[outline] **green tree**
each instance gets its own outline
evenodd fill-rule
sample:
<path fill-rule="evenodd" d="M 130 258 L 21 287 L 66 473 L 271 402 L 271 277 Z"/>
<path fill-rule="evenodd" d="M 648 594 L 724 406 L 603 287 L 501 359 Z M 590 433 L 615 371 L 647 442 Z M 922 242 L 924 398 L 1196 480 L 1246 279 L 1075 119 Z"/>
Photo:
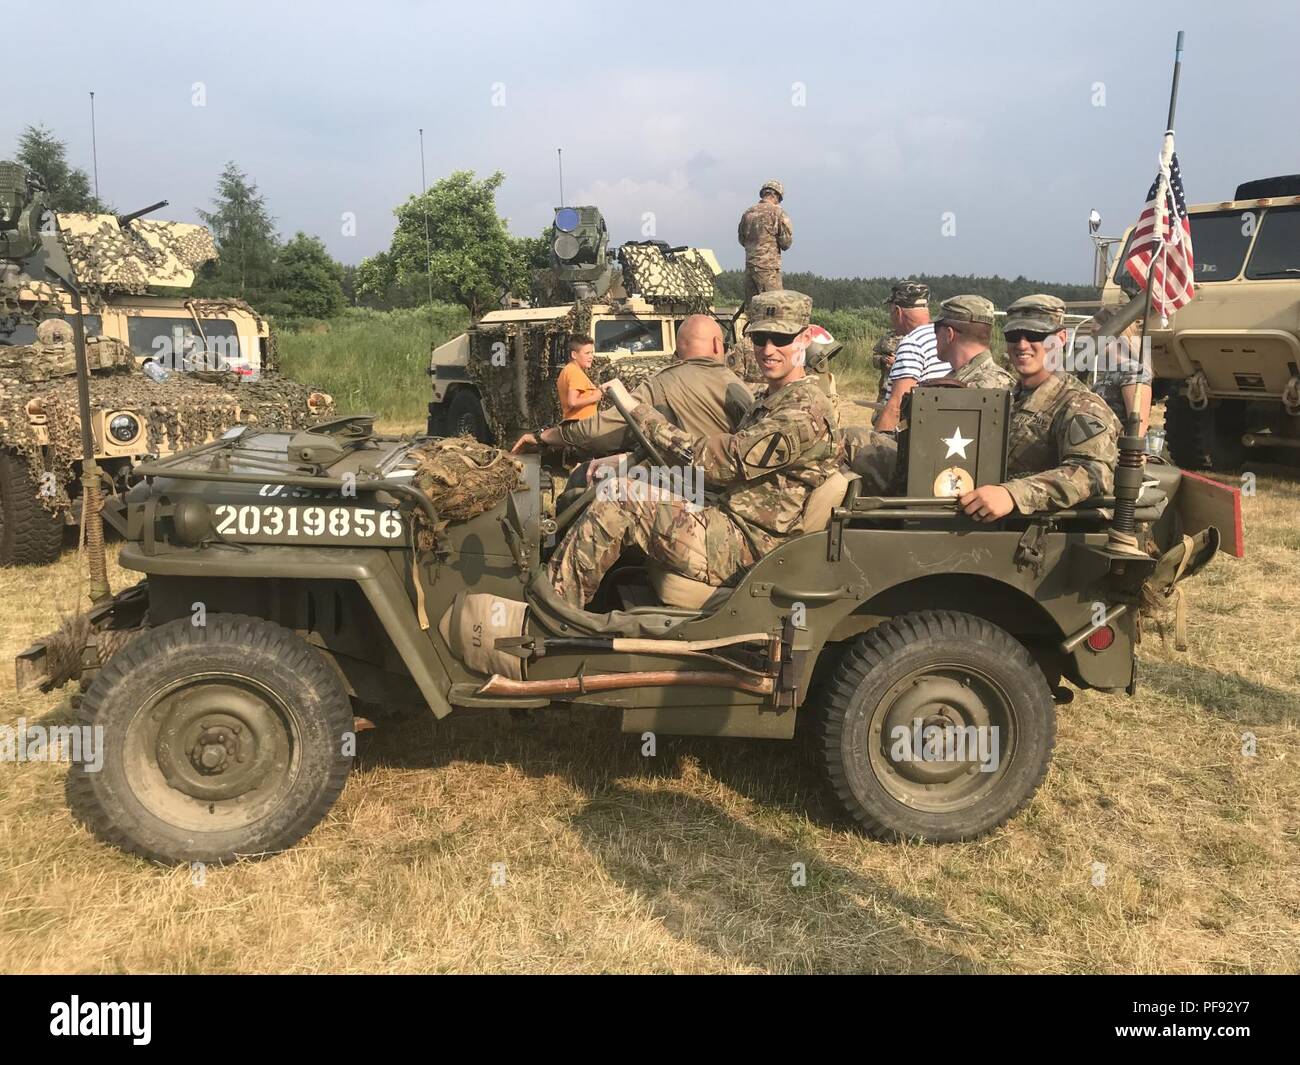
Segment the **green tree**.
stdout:
<path fill-rule="evenodd" d="M 255 183 L 232 161 L 228 163 L 220 176 L 211 212 L 199 211 L 199 215 L 211 231 L 219 254 L 218 260 L 203 267 L 197 289 L 204 294 L 240 297 L 260 307 L 272 287 L 278 249 L 274 221 Z"/>
<path fill-rule="evenodd" d="M 472 171 L 457 171 L 435 183 L 423 195 L 413 196 L 395 210 L 398 222 L 388 253 L 364 261 L 358 271 L 358 287 L 368 293 L 387 292 L 395 285 L 425 292 L 431 278 L 434 298 L 458 302 L 476 318 L 508 289 L 527 291 L 528 275 L 518 242 L 508 234 L 505 222 L 496 211 L 495 194 L 505 177 L 500 171 L 479 182 Z"/>
<path fill-rule="evenodd" d="M 103 203 L 93 195 L 89 178 L 84 170 L 70 166 L 66 157 L 66 144 L 55 137 L 52 132 L 40 125 L 28 125 L 19 136 L 16 160 L 39 175 L 47 191 L 47 199 L 52 210 L 59 212 L 81 212 L 100 213 L 107 209 Z"/>
<path fill-rule="evenodd" d="M 279 249 L 271 290 L 293 317 L 327 318 L 336 315 L 344 306 L 344 295 L 341 283 L 343 275 L 343 267 L 332 259 L 321 240 L 300 231 Z"/>

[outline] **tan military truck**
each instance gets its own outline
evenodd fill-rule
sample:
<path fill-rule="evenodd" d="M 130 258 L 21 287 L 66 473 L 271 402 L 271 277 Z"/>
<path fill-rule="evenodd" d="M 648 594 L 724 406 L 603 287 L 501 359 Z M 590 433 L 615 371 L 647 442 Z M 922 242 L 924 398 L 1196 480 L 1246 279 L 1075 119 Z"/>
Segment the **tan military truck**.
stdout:
<path fill-rule="evenodd" d="M 1171 382 L 1166 408 L 1166 434 L 1172 457 L 1183 468 L 1235 469 L 1253 448 L 1269 448 L 1288 462 L 1300 461 L 1300 174 L 1241 184 L 1231 200 L 1189 206 L 1195 265 L 1195 297 L 1164 326 L 1157 319 L 1150 324 L 1152 363 L 1159 393 L 1161 382 Z M 1125 305 L 1139 289 L 1123 268 L 1133 239 L 1131 226 L 1101 288 L 1103 307 Z"/>
<path fill-rule="evenodd" d="M 91 437 L 101 469 L 117 489 L 125 486 L 135 462 L 148 455 L 163 455 L 213 439 L 232 426 L 249 422 L 302 428 L 333 408 L 330 397 L 279 377 L 272 371 L 274 351 L 267 323 L 242 301 L 171 298 L 145 294 L 152 286 L 189 287 L 199 264 L 216 255 L 209 232 L 202 226 L 109 215 L 53 214 L 45 210 L 40 186 L 17 164 L 0 163 L 0 565 L 50 563 L 62 551 L 65 526 L 79 520 L 80 485 L 73 469 L 81 450 L 73 335 L 77 302 L 71 289 L 45 269 L 55 258 L 62 262 L 78 284 L 91 376 Z"/>
<path fill-rule="evenodd" d="M 627 243 L 610 253 L 605 223 L 596 207 L 558 208 L 552 234 L 552 268 L 540 281 L 541 306 L 518 305 L 486 313 L 466 332 L 432 350 L 429 369 L 432 385 L 428 430 L 431 435 L 471 435 L 486 443 L 508 443 L 511 434 L 558 421 L 555 380 L 567 360 L 566 339 L 571 332 L 593 336 L 596 350 L 594 372 L 601 381 L 617 374 L 629 386 L 667 363 L 676 347 L 676 329 L 689 313 L 715 313 L 727 334 L 732 328 L 734 312 L 714 308 L 714 279 L 721 269 L 711 250 L 670 246 L 658 241 Z"/>

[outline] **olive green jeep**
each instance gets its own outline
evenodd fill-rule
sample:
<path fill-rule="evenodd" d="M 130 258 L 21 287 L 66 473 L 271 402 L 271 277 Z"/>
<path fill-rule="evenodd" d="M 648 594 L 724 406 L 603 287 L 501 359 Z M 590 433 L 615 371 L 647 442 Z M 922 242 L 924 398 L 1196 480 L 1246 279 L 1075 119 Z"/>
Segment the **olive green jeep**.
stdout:
<path fill-rule="evenodd" d="M 159 861 L 220 861 L 289 848 L 323 818 L 343 788 L 354 758 L 357 716 L 411 702 L 441 719 L 452 713 L 543 709 L 554 703 L 621 709 L 624 732 L 791 740 L 801 720 L 815 733 L 821 770 L 848 817 L 870 835 L 949 841 L 972 838 L 1000 826 L 1029 802 L 1047 769 L 1056 737 L 1055 713 L 1076 688 L 1132 693 L 1137 683 L 1138 610 L 1145 589 L 1165 595 L 1207 563 L 1220 543 L 1204 492 L 1236 500 L 1234 492 L 1153 464 L 1128 498 L 1142 551 L 1118 551 L 1110 534 L 1115 498 L 1098 498 L 1066 511 L 974 524 L 957 509 L 953 485 L 1004 480 L 1009 395 L 1005 390 L 917 389 L 904 459 L 907 496 L 867 497 L 844 471 L 813 492 L 795 535 L 726 587 L 707 587 L 627 553 L 584 611 L 559 600 L 546 577 L 547 558 L 599 489 L 553 510 L 550 473 L 535 456 L 519 460 L 476 442 L 376 435 L 368 418 L 344 418 L 298 433 L 237 427 L 221 440 L 140 466 L 144 480 L 104 512 L 125 543 L 119 561 L 145 580 L 18 656 L 19 689 L 82 682 L 81 719 L 102 731 L 102 772 L 74 765 L 68 785 L 73 810 L 98 836 Z M 476 472 L 499 487 L 476 504 L 465 495 Z M 430 463 L 460 457 L 459 473 L 431 478 Z"/>

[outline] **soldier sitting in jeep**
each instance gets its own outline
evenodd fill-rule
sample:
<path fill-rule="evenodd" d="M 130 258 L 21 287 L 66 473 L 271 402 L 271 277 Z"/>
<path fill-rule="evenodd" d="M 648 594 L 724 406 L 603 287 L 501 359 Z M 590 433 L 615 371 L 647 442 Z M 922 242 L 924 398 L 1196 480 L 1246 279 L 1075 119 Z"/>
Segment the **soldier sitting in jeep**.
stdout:
<path fill-rule="evenodd" d="M 617 380 L 608 386 L 652 444 L 664 453 L 654 460 L 663 467 L 663 457 L 678 459 L 679 469 L 693 470 L 699 462 L 706 484 L 725 491 L 716 505 L 706 506 L 675 493 L 616 478 L 603 484 L 601 495 L 572 528 L 549 563 L 549 573 L 557 594 L 576 607 L 587 605 L 625 546 L 635 546 L 679 575 L 715 587 L 722 586 L 799 530 L 806 497 L 838 470 L 842 452 L 835 438 L 836 421 L 829 399 L 804 371 L 812 299 L 785 289 L 754 296 L 747 328 L 768 385 L 766 394 L 747 412 L 734 433 L 713 435 L 703 440 L 674 425 L 650 404 L 636 401 Z"/>

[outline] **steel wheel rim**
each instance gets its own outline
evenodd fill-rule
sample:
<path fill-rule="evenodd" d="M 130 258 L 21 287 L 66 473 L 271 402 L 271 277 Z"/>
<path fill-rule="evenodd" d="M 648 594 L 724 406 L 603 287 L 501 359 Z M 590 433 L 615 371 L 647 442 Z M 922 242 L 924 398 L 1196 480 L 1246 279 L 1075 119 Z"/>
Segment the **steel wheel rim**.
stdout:
<path fill-rule="evenodd" d="M 291 792 L 301 769 L 301 736 L 297 722 L 284 699 L 253 677 L 226 672 L 198 674 L 165 684 L 146 699 L 126 729 L 123 766 L 138 801 L 153 816 L 180 828 L 208 832 L 244 829 L 270 814 Z"/>
<path fill-rule="evenodd" d="M 995 790 L 1006 775 L 1016 755 L 1019 737 L 1014 705 L 1005 688 L 985 671 L 965 664 L 945 663 L 914 669 L 889 687 L 867 718 L 857 750 L 865 750 L 870 771 L 892 800 L 923 813 L 948 814 L 974 806 Z"/>

